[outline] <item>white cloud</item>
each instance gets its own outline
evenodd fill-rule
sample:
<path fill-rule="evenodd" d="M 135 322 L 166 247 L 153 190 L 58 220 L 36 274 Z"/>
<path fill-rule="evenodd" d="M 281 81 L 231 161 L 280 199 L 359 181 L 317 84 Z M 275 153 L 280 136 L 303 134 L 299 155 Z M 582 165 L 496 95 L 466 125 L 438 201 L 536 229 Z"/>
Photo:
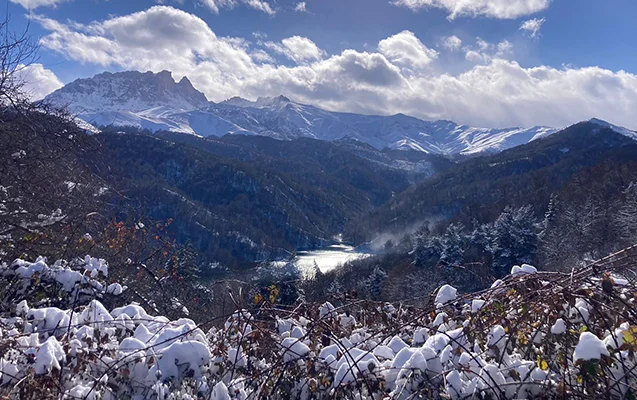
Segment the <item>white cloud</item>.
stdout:
<path fill-rule="evenodd" d="M 37 19 L 49 33 L 42 37 L 41 44 L 73 60 L 102 66 L 106 69 L 171 70 L 177 80 L 185 75 L 213 101 L 220 101 L 237 95 L 253 99 L 259 96 L 275 96 L 282 93 L 298 101 L 333 110 L 383 114 L 404 113 L 427 119 L 450 119 L 462 123 L 486 126 L 564 125 L 595 116 L 631 128 L 637 128 L 637 75 L 594 67 L 581 68 L 525 67 L 499 53 L 512 50 L 506 41 L 495 44 L 478 42 L 465 52 L 473 51 L 489 57 L 459 74 L 441 73 L 432 68 L 406 70 L 404 64 L 414 65 L 414 59 L 426 65 L 418 55 L 427 54 L 414 40 L 397 41 L 410 36 L 398 34 L 386 39 L 383 50 L 363 52 L 349 49 L 339 54 L 327 55 L 321 50 L 314 50 L 304 57 L 308 62 L 291 67 L 266 60 L 244 40 L 217 36 L 203 20 L 191 14 L 165 6 L 157 6 L 144 11 L 86 25 L 64 24 L 44 18 Z"/>
<path fill-rule="evenodd" d="M 250 53 L 251 56 L 254 61 L 264 63 L 274 63 L 275 61 L 273 57 L 265 51 L 260 49 L 258 49 Z"/>
<path fill-rule="evenodd" d="M 475 50 L 470 50 L 468 49 L 465 53 L 465 59 L 474 63 L 486 63 L 490 62 L 492 58 L 488 55 L 485 53 L 480 52 Z"/>
<path fill-rule="evenodd" d="M 306 2 L 301 2 L 297 3 L 294 9 L 297 12 L 307 12 Z"/>
<path fill-rule="evenodd" d="M 513 44 L 507 40 L 504 40 L 496 44 L 490 43 L 480 38 L 477 38 L 475 46 L 471 47 L 467 46 L 462 49 L 465 51 L 465 59 L 477 64 L 489 64 L 493 59 L 502 58 L 510 58 L 513 54 Z"/>
<path fill-rule="evenodd" d="M 47 95 L 63 86 L 63 84 L 52 71 L 44 68 L 43 64 L 35 63 L 27 66 L 22 65 L 18 68 L 16 76 L 17 79 L 24 84 L 24 89 L 27 95 L 33 100 L 39 100 L 43 98 Z"/>
<path fill-rule="evenodd" d="M 19 4 L 25 8 L 30 10 L 35 9 L 39 7 L 52 7 L 56 6 L 61 3 L 66 2 L 72 0 L 9 0 L 13 3 Z"/>
<path fill-rule="evenodd" d="M 496 55 L 500 57 L 510 54 L 513 52 L 513 44 L 507 40 L 505 40 L 500 42 L 496 45 L 497 51 Z"/>
<path fill-rule="evenodd" d="M 307 38 L 298 36 L 293 36 L 282 40 L 281 43 L 269 42 L 264 43 L 265 46 L 281 54 L 294 61 L 298 64 L 302 64 L 307 62 L 319 60 L 324 57 L 326 53 L 321 49 L 311 40 Z"/>
<path fill-rule="evenodd" d="M 476 45 L 478 46 L 479 50 L 484 51 L 488 50 L 491 46 L 491 44 L 482 39 L 478 37 L 476 41 Z"/>
<path fill-rule="evenodd" d="M 210 9 L 213 13 L 218 14 L 221 9 L 231 9 L 235 7 L 240 3 L 245 5 L 256 10 L 261 11 L 265 13 L 273 16 L 276 12 L 271 6 L 268 2 L 260 0 L 200 0 L 200 3 Z"/>
<path fill-rule="evenodd" d="M 429 65 L 438 55 L 437 51 L 427 48 L 411 31 L 403 31 L 397 34 L 380 41 L 378 46 L 379 52 L 385 56 L 389 60 L 396 65 L 411 70 L 416 70 L 421 69 Z"/>
<path fill-rule="evenodd" d="M 445 48 L 451 51 L 455 51 L 460 49 L 462 45 L 462 40 L 456 36 L 455 35 L 453 36 L 446 37 L 443 39 L 442 46 Z"/>
<path fill-rule="evenodd" d="M 268 37 L 266 33 L 262 32 L 253 32 L 252 35 L 257 41 L 261 41 L 267 38 Z"/>
<path fill-rule="evenodd" d="M 392 4 L 405 7 L 415 11 L 425 8 L 433 7 L 444 9 L 449 13 L 448 18 L 453 19 L 463 16 L 467 16 L 471 17 L 482 16 L 501 19 L 513 19 L 538 12 L 548 8 L 551 0 L 394 0 Z"/>
<path fill-rule="evenodd" d="M 537 19 L 539 18 L 533 18 L 522 23 L 519 29 L 526 31 L 528 35 L 532 38 L 538 38 L 540 30 L 545 21 L 545 18 Z"/>

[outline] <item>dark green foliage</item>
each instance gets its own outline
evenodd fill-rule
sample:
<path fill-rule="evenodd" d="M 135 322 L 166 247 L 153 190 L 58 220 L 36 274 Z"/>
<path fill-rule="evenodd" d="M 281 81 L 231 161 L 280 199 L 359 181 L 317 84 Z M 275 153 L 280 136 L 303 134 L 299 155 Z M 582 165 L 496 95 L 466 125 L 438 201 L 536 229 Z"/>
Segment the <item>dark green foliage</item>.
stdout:
<path fill-rule="evenodd" d="M 496 154 L 477 157 L 462 162 L 401 193 L 384 206 L 372 211 L 366 218 L 359 218 L 351 221 L 346 230 L 348 235 L 361 241 L 369 240 L 380 233 L 406 231 L 426 221 L 457 221 L 469 225 L 475 220 L 482 222 L 494 221 L 506 206 L 517 207 L 532 204 L 538 213 L 543 211 L 549 202 L 551 194 L 558 192 L 580 172 L 597 165 L 608 162 L 618 165 L 633 161 L 637 158 L 637 143 L 633 140 L 595 124 L 583 122 L 570 127 L 551 136 Z M 582 186 L 593 182 L 582 181 Z"/>
<path fill-rule="evenodd" d="M 341 232 L 347 221 L 389 200 L 394 194 L 407 188 L 413 179 L 423 180 L 425 172 L 409 172 L 392 166 L 393 158 L 371 148 L 364 159 L 355 152 L 358 147 L 306 139 L 280 141 L 263 137 L 233 136 L 203 139 L 189 135 L 161 132 L 156 135 L 133 129 L 109 129 L 97 136 L 102 146 L 96 172 L 132 201 L 152 219 L 159 220 L 174 219 L 176 223 L 171 227 L 178 243 L 190 243 L 206 262 L 219 261 L 232 268 L 252 262 L 282 257 L 297 250 L 315 248 L 330 242 L 332 237 Z M 423 155 L 417 160 L 426 162 L 427 156 Z"/>

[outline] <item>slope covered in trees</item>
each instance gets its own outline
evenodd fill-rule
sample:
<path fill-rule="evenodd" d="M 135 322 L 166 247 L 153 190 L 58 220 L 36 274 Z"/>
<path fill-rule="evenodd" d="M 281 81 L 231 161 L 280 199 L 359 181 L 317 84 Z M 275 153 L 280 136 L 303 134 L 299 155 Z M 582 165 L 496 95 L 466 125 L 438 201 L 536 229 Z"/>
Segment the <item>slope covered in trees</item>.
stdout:
<path fill-rule="evenodd" d="M 622 166 L 635 160 L 637 142 L 612 130 L 590 122 L 582 122 L 550 136 L 494 155 L 473 158 L 459 164 L 406 191 L 383 207 L 371 212 L 368 217 L 355 220 L 348 232 L 361 240 L 370 239 L 381 233 L 389 232 L 399 233 L 417 217 L 423 222 L 443 220 L 458 221 L 469 223 L 475 218 L 479 221 L 494 220 L 506 206 L 519 207 L 530 204 L 543 208 L 548 204 L 551 194 L 561 190 L 579 171 L 606 163 L 616 165 L 619 174 L 624 173 Z M 594 185 L 598 180 L 594 179 L 587 184 Z"/>
<path fill-rule="evenodd" d="M 328 143 L 306 138 L 292 141 L 279 141 L 262 137 L 235 136 L 218 139 L 204 139 L 166 132 L 153 135 L 133 129 L 106 129 L 100 134 L 89 136 L 68 119 L 31 111 L 27 114 L 12 112 L 3 113 L 1 156 L 8 161 L 2 168 L 2 202 L 7 211 L 2 214 L 2 238 L 12 245 L 10 257 L 25 256 L 23 247 L 31 247 L 66 235 L 46 233 L 42 223 L 51 228 L 62 226 L 78 235 L 80 230 L 76 225 L 91 223 L 96 230 L 90 233 L 95 236 L 111 222 L 125 222 L 129 228 L 139 221 L 175 222 L 165 229 L 178 244 L 190 246 L 196 250 L 201 264 L 220 263 L 231 268 L 262 260 L 284 257 L 299 249 L 315 248 L 330 243 L 342 230 L 347 221 L 384 203 L 413 183 L 453 164 L 441 157 L 405 152 L 382 152 L 357 142 Z M 29 256 L 45 255 L 58 257 L 59 246 L 54 253 L 29 252 Z M 37 223 L 40 229 L 28 229 Z"/>
<path fill-rule="evenodd" d="M 218 139 L 202 139 L 166 132 L 156 135 L 111 132 L 105 131 L 95 137 L 101 146 L 95 171 L 127 197 L 135 199 L 140 209 L 153 219 L 172 219 L 178 222 L 171 227 L 179 243 L 189 243 L 200 252 L 204 260 L 221 262 L 229 266 L 284 256 L 299 249 L 315 248 L 331 242 L 342 230 L 347 221 L 382 204 L 414 182 L 432 174 L 435 168 L 445 168 L 451 162 L 439 160 L 434 168 L 425 155 L 414 161 L 401 160 L 370 148 L 367 158 L 359 157 L 351 147 L 309 139 L 281 141 L 260 137 L 235 137 Z"/>
<path fill-rule="evenodd" d="M 360 297 L 387 300 L 413 300 L 442 283 L 450 283 L 464 290 L 482 289 L 492 280 L 504 275 L 511 264 L 532 263 L 546 270 L 567 270 L 633 244 L 636 240 L 635 185 L 637 181 L 637 144 L 631 139 L 596 123 L 587 122 L 575 125 L 550 137 L 494 155 L 469 159 L 408 189 L 385 205 L 371 212 L 369 216 L 352 221 L 347 232 L 360 240 L 376 238 L 377 246 L 385 248 L 389 254 L 379 257 L 352 262 L 340 269 L 320 277 L 320 286 L 326 290 L 356 291 Z M 385 276 L 372 292 L 366 276 Z"/>

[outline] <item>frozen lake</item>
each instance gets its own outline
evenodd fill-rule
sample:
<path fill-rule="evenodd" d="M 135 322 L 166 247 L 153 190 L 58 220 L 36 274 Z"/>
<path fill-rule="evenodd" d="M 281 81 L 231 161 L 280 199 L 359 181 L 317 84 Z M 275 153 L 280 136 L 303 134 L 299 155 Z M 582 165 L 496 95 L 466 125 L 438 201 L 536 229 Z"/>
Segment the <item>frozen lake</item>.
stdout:
<path fill-rule="evenodd" d="M 322 249 L 309 251 L 302 251 L 297 253 L 297 257 L 294 259 L 294 263 L 303 271 L 304 275 L 313 275 L 315 262 L 323 273 L 334 269 L 340 265 L 352 260 L 369 257 L 373 254 L 357 251 L 354 247 L 345 245 L 334 245 Z M 273 264 L 285 265 L 285 262 L 277 262 Z"/>

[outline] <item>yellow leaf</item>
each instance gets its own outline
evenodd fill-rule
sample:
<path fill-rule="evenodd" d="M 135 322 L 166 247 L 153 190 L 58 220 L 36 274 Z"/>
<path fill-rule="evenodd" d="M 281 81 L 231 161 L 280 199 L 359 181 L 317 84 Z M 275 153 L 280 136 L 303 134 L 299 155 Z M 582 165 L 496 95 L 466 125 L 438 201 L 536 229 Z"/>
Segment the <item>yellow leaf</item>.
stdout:
<path fill-rule="evenodd" d="M 622 332 L 623 336 L 623 341 L 632 347 L 637 347 L 637 326 L 630 326 L 627 330 L 623 330 Z"/>
<path fill-rule="evenodd" d="M 537 358 L 537 367 L 545 371 L 549 369 L 548 363 L 539 356 Z"/>
<path fill-rule="evenodd" d="M 258 293 L 256 295 L 255 293 L 254 299 L 254 303 L 257 304 L 261 303 L 263 299 L 262 295 Z"/>

